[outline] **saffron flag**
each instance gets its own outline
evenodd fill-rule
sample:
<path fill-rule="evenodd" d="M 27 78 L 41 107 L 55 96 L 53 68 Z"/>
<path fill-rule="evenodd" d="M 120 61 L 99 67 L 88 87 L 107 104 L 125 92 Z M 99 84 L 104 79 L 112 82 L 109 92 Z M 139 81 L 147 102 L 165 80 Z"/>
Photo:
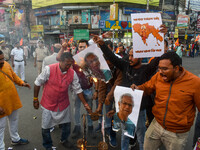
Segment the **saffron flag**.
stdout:
<path fill-rule="evenodd" d="M 74 37 L 72 37 L 68 42 L 68 44 L 71 44 L 73 41 Z"/>
<path fill-rule="evenodd" d="M 175 43 L 175 46 L 179 46 L 179 38 L 178 38 Z"/>
<path fill-rule="evenodd" d="M 200 36 L 198 35 L 196 38 L 195 42 L 200 40 Z"/>
<path fill-rule="evenodd" d="M 23 44 L 23 38 L 21 38 L 20 42 L 20 46 L 24 45 Z"/>

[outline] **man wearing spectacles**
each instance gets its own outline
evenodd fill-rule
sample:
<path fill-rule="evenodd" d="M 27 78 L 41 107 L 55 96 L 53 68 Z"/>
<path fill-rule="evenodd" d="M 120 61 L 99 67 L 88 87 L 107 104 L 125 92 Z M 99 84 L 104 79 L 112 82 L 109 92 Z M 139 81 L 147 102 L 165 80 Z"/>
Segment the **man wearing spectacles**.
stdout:
<path fill-rule="evenodd" d="M 122 128 L 121 145 L 121 150 L 127 150 L 129 147 L 129 137 L 123 135 L 126 131 L 130 136 L 134 136 L 135 132 L 135 124 L 128 118 L 131 113 L 134 106 L 134 101 L 132 95 L 128 93 L 126 93 L 122 95 L 118 103 L 119 107 L 119 112 L 115 113 L 114 117 L 113 126 L 113 130 L 115 131 L 119 131 L 120 128 Z"/>

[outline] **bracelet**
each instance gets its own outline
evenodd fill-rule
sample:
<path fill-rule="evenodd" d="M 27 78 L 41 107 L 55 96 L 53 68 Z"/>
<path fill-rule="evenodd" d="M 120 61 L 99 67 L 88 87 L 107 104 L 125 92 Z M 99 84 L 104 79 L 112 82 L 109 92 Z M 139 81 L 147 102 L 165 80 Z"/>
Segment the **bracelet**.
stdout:
<path fill-rule="evenodd" d="M 84 107 L 88 107 L 89 106 L 87 102 L 85 105 L 84 103 Z"/>
<path fill-rule="evenodd" d="M 37 100 L 38 100 L 38 97 L 35 97 L 32 99 Z"/>

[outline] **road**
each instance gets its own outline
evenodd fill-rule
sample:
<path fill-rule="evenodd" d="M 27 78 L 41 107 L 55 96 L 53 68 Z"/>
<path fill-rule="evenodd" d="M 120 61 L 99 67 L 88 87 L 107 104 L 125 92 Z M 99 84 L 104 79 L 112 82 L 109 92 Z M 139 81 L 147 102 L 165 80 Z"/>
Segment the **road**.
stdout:
<path fill-rule="evenodd" d="M 33 86 L 34 81 L 37 76 L 37 69 L 33 67 L 33 59 L 31 59 L 27 61 L 26 71 L 25 69 L 26 75 L 26 79 L 30 84 L 32 88 L 30 91 L 29 89 L 22 87 L 17 87 L 18 92 L 22 102 L 23 106 L 24 107 L 19 110 L 19 133 L 22 138 L 27 138 L 30 142 L 28 145 L 16 146 L 15 147 L 11 146 L 10 141 L 11 143 L 10 138 L 7 126 L 5 133 L 5 140 L 6 149 L 8 149 L 8 147 L 13 147 L 13 150 L 34 150 L 35 147 L 38 150 L 42 150 L 44 149 L 42 145 L 41 124 L 41 110 L 35 110 L 32 105 L 33 95 Z M 196 75 L 200 75 L 200 71 L 199 67 L 200 57 L 193 58 L 189 58 L 183 57 L 183 66 L 186 70 L 190 71 Z M 60 129 L 56 127 L 54 131 L 52 133 L 52 138 L 54 146 L 57 147 L 57 150 L 66 150 L 59 142 L 61 133 Z M 192 149 L 192 145 L 193 133 L 194 128 L 192 127 L 189 135 L 185 150 L 190 150 Z M 102 136 L 98 135 L 96 139 L 88 139 L 88 145 L 96 145 L 102 140 Z M 119 132 L 117 138 L 118 147 L 114 149 L 120 149 L 120 138 Z M 72 116 L 72 126 L 71 130 L 72 132 L 74 126 L 73 123 L 74 118 Z M 70 141 L 76 145 L 76 140 L 74 140 L 70 138 Z M 71 101 L 71 105 L 73 108 L 73 99 L 71 96 L 70 101 Z M 97 122 L 95 122 L 94 124 L 95 128 L 97 126 Z M 85 112 L 82 106 L 82 113 L 86 113 Z M 40 90 L 40 98 L 42 92 Z M 109 147 L 109 150 L 113 149 Z M 96 149 L 94 148 L 89 148 L 92 149 Z"/>

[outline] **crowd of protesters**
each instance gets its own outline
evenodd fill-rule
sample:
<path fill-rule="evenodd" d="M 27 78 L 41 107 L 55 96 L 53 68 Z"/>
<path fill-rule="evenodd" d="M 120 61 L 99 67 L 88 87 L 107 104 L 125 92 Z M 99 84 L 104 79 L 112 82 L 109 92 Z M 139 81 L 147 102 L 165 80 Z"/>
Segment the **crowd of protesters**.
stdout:
<path fill-rule="evenodd" d="M 13 145 L 28 144 L 28 140 L 20 138 L 17 129 L 17 112 L 22 106 L 15 88 L 14 83 L 20 86 L 30 87 L 25 78 L 24 67 L 26 64 L 26 60 L 32 56 L 34 57 L 34 65 L 38 70 L 38 75 L 34 82 L 34 92 L 33 105 L 35 109 L 42 108 L 42 124 L 41 129 L 42 131 L 43 145 L 46 150 L 52 150 L 53 144 L 51 137 L 51 129 L 58 124 L 62 129 L 60 143 L 69 148 L 76 147 L 68 140 L 70 136 L 75 139 L 82 137 L 80 111 L 82 103 L 87 113 L 87 133 L 92 139 L 96 139 L 96 134 L 101 131 L 103 107 L 104 106 L 106 111 L 105 126 L 105 133 L 109 138 L 109 143 L 111 147 L 118 147 L 116 132 L 112 130 L 113 123 L 113 117 L 117 115 L 115 111 L 114 102 L 114 90 L 117 85 L 144 90 L 145 94 L 142 99 L 138 122 L 135 130 L 136 134 L 134 140 L 121 134 L 121 149 L 126 150 L 130 149 L 135 150 L 156 150 L 163 144 L 167 150 L 183 150 L 185 146 L 190 129 L 193 124 L 195 118 L 196 106 L 200 112 L 200 96 L 199 92 L 200 84 L 200 78 L 187 71 L 182 66 L 182 55 L 194 57 L 199 55 L 199 42 L 192 41 L 184 46 L 180 44 L 175 48 L 175 52 L 168 50 L 168 41 L 165 39 L 165 53 L 160 57 L 152 58 L 148 63 L 142 64 L 142 58 L 133 58 L 133 47 L 125 47 L 122 42 L 112 44 L 110 40 L 104 41 L 101 36 L 95 36 L 90 41 L 84 40 L 69 43 L 65 42 L 59 43 L 55 43 L 49 48 L 45 45 L 43 40 L 39 40 L 36 47 L 29 47 L 26 43 L 22 48 L 17 41 L 12 50 L 7 48 L 4 41 L 1 42 L 0 57 L 0 73 L 1 81 L 0 94 L 3 99 L 0 103 L 0 150 L 5 150 L 4 139 L 4 133 L 7 116 L 9 120 L 11 143 Z M 82 68 L 75 63 L 72 56 L 84 50 L 92 43 L 96 43 L 102 51 L 105 59 L 114 77 L 107 83 L 99 79 L 95 80 L 88 70 L 88 67 Z M 198 112 L 197 122 L 195 127 L 194 146 L 200 134 L 199 124 L 200 116 Z M 69 87 L 75 93 L 74 106 L 71 105 L 69 99 Z M 75 125 L 71 136 L 71 114 L 70 109 L 74 110 Z M 43 88 L 41 101 L 38 97 L 41 85 Z M 96 100 L 96 111 L 92 110 L 93 99 Z M 109 38 L 112 34 L 107 31 L 102 37 Z M 125 105 L 123 97 L 119 103 L 119 107 Z M 166 28 L 162 26 L 161 32 L 166 33 Z M 97 127 L 95 129 L 93 122 L 98 121 Z M 20 69 L 21 79 L 17 76 Z M 7 63 L 11 59 L 12 67 Z M 122 123 L 126 122 L 121 120 Z"/>

